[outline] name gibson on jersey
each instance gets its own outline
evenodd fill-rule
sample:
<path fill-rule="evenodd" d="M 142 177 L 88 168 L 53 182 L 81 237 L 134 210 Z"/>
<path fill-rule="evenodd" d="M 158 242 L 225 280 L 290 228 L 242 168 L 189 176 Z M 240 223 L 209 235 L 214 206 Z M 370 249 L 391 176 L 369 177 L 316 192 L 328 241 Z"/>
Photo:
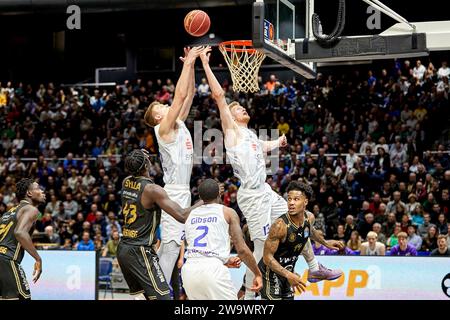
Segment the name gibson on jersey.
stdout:
<path fill-rule="evenodd" d="M 217 217 L 203 217 L 205 218 L 199 217 L 195 217 L 190 220 L 191 224 L 206 223 L 217 223 Z"/>

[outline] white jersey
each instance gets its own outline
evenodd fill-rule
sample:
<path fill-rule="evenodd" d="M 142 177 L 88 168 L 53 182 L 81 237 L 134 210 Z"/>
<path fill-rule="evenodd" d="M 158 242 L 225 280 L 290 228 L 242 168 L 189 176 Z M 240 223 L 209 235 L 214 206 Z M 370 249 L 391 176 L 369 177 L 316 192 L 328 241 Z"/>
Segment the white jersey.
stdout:
<path fill-rule="evenodd" d="M 262 145 L 262 141 L 259 140 L 254 132 L 247 128 L 239 127 L 241 137 L 239 143 L 235 146 L 226 149 L 229 160 L 233 168 L 234 175 L 240 179 L 242 187 L 246 189 L 259 189 L 263 188 L 266 178 L 266 168 Z"/>
<path fill-rule="evenodd" d="M 192 210 L 185 224 L 185 235 L 187 244 L 186 253 L 186 258 L 216 257 L 224 263 L 228 260 L 230 253 L 230 246 L 229 225 L 224 217 L 224 206 L 219 204 L 207 204 Z"/>
<path fill-rule="evenodd" d="M 163 177 L 165 184 L 171 184 L 190 185 L 190 179 L 193 166 L 193 144 L 191 135 L 183 121 L 178 120 L 177 122 L 178 128 L 175 134 L 175 140 L 170 143 L 166 143 L 160 138 L 159 131 L 160 125 L 155 126 L 155 132 L 159 147 L 159 150 L 162 168 L 164 173 Z"/>

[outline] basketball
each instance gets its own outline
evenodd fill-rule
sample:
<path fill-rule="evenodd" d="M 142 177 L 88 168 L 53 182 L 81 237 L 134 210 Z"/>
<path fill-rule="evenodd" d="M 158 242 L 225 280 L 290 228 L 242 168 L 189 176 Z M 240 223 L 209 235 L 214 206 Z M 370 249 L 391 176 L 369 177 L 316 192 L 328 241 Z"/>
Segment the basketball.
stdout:
<path fill-rule="evenodd" d="M 207 33 L 210 27 L 210 19 L 207 13 L 201 10 L 192 10 L 185 16 L 184 23 L 185 30 L 191 35 L 196 37 L 200 37 Z"/>

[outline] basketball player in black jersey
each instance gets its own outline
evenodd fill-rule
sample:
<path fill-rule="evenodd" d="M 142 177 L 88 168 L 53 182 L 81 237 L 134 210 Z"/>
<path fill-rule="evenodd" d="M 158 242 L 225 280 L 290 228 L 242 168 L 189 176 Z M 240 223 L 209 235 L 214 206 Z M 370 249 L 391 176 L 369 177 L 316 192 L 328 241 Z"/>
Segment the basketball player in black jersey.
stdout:
<path fill-rule="evenodd" d="M 312 195 L 312 191 L 311 187 L 298 181 L 292 181 L 287 188 L 288 198 L 288 213 L 284 214 L 273 223 L 270 229 L 268 237 L 265 242 L 263 257 L 259 263 L 259 267 L 263 276 L 263 289 L 260 291 L 262 299 L 277 300 L 290 300 L 294 299 L 294 288 L 304 293 L 306 285 L 302 280 L 301 276 L 294 272 L 295 264 L 299 256 L 302 252 L 309 237 L 313 240 L 318 242 L 331 249 L 339 250 L 344 247 L 339 241 L 331 240 L 327 241 L 314 229 L 314 215 L 306 210 L 308 202 Z M 327 269 L 320 265 L 322 272 L 327 272 L 327 280 L 333 280 L 339 278 L 342 274 L 342 270 L 333 270 Z M 309 274 L 308 281 L 315 282 Z"/>
<path fill-rule="evenodd" d="M 169 286 L 159 265 L 159 261 L 153 246 L 156 242 L 156 230 L 160 222 L 161 209 L 168 213 L 178 221 L 184 223 L 190 211 L 204 202 L 201 201 L 191 208 L 183 209 L 176 203 L 169 198 L 165 190 L 150 179 L 149 172 L 150 162 L 147 151 L 135 149 L 125 158 L 125 168 L 131 175 L 125 178 L 122 184 L 121 198 L 122 202 L 122 212 L 124 217 L 123 236 L 118 244 L 117 258 L 125 279 L 132 295 L 143 293 L 147 300 L 170 300 Z"/>
<path fill-rule="evenodd" d="M 45 194 L 38 184 L 32 179 L 27 178 L 19 181 L 16 185 L 16 196 L 20 203 L 1 216 L 0 221 L 0 299 L 8 300 L 31 299 L 29 286 L 24 272 L 20 264 L 23 258 L 25 249 L 35 260 L 33 279 L 33 283 L 38 280 L 42 272 L 42 260 L 32 242 L 31 236 L 39 213 L 37 206 L 45 202 Z"/>

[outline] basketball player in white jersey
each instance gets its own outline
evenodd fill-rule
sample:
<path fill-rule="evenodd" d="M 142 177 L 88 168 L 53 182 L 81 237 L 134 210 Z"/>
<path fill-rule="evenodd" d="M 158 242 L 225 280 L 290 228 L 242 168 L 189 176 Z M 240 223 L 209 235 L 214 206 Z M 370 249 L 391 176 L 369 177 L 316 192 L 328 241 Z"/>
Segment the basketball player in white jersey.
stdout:
<path fill-rule="evenodd" d="M 232 102 L 229 106 L 224 96 L 224 92 L 209 66 L 210 47 L 206 47 L 200 55 L 212 94 L 218 105 L 224 137 L 226 152 L 234 171 L 234 175 L 240 179 L 241 183 L 237 196 L 238 204 L 247 221 L 249 231 L 251 239 L 254 243 L 254 256 L 256 261 L 260 261 L 263 255 L 264 243 L 269 231 L 270 225 L 279 217 L 288 211 L 287 203 L 282 197 L 272 190 L 266 182 L 266 166 L 263 152 L 288 145 L 286 138 L 283 134 L 279 139 L 272 141 L 262 141 L 247 127 L 250 117 L 244 107 L 240 106 L 238 102 Z M 302 252 L 302 254 L 309 266 L 308 281 L 315 282 L 335 277 L 335 272 L 322 266 L 315 257 L 309 238 Z M 253 274 L 247 267 L 245 299 L 254 299 L 256 295 L 248 289 L 253 278 Z"/>
<path fill-rule="evenodd" d="M 232 282 L 228 266 L 234 264 L 230 258 L 230 236 L 239 257 L 255 275 L 251 289 L 254 293 L 262 289 L 262 275 L 250 250 L 245 243 L 240 225 L 240 221 L 236 212 L 232 209 L 219 204 L 220 200 L 218 183 L 212 179 L 206 179 L 199 187 L 199 196 L 204 201 L 203 205 L 191 211 L 185 225 L 187 248 L 185 256 L 187 260 L 182 269 L 182 278 L 185 291 L 189 300 L 237 300 L 237 291 Z"/>
<path fill-rule="evenodd" d="M 195 61 L 203 47 L 185 48 L 185 57 L 180 59 L 184 62 L 182 71 L 176 87 L 172 105 L 164 105 L 157 101 L 150 104 L 144 116 L 145 123 L 154 128 L 159 147 L 160 159 L 164 174 L 163 178 L 165 184 L 164 188 L 170 199 L 176 202 L 183 208 L 187 208 L 191 205 L 190 180 L 193 164 L 193 145 L 191 136 L 184 122 L 188 116 L 195 92 L 195 78 L 194 67 Z M 160 265 L 166 279 L 170 282 L 172 272 L 179 255 L 181 243 L 184 238 L 184 226 L 167 213 L 162 210 L 161 221 L 161 244 L 158 253 Z"/>

